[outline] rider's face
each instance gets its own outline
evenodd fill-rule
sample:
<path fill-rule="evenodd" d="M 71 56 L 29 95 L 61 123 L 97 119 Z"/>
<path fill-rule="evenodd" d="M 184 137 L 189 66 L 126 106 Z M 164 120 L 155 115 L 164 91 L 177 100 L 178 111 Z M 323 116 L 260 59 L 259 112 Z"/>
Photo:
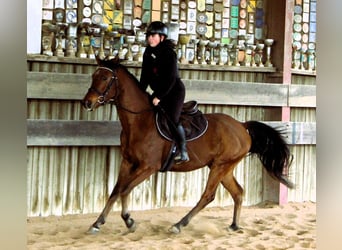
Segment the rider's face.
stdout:
<path fill-rule="evenodd" d="M 164 40 L 164 36 L 157 34 L 149 34 L 147 38 L 147 40 L 148 44 L 152 47 L 156 47 L 158 44 Z"/>

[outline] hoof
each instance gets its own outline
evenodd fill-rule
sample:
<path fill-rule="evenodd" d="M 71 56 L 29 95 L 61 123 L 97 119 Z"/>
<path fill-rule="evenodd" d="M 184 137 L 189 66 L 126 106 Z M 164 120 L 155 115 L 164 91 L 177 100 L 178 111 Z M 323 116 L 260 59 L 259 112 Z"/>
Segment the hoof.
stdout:
<path fill-rule="evenodd" d="M 234 231 L 234 232 L 239 230 L 241 228 L 239 227 L 234 224 L 232 224 L 232 225 L 228 227 L 228 231 Z"/>
<path fill-rule="evenodd" d="M 89 234 L 94 235 L 99 233 L 100 229 L 96 227 L 92 226 L 88 229 L 87 234 Z"/>
<path fill-rule="evenodd" d="M 129 229 L 121 234 L 123 235 L 127 235 L 135 232 L 136 230 L 136 224 L 134 223 L 129 227 L 126 228 Z"/>
<path fill-rule="evenodd" d="M 128 226 L 128 231 L 131 233 L 135 232 L 137 227 L 136 228 L 136 224 L 133 220 L 133 222 L 130 226 L 129 228 Z"/>
<path fill-rule="evenodd" d="M 172 226 L 168 231 L 171 233 L 175 234 L 179 234 L 180 233 L 180 229 L 176 226 Z"/>

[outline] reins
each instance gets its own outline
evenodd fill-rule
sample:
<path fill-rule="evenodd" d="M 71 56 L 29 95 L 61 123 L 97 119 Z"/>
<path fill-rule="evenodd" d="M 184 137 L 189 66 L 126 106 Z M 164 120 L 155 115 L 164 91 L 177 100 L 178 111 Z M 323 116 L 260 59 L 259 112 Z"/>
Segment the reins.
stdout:
<path fill-rule="evenodd" d="M 134 114 L 141 114 L 147 112 L 153 111 L 153 108 L 144 109 L 140 111 L 133 111 L 121 105 L 118 101 L 118 95 L 119 95 L 117 86 L 118 80 L 118 78 L 115 72 L 111 69 L 106 67 L 101 66 L 97 68 L 95 72 L 100 69 L 104 69 L 111 72 L 112 74 L 111 80 L 108 84 L 104 92 L 102 93 L 100 92 L 96 89 L 92 87 L 89 88 L 89 90 L 93 91 L 99 95 L 98 98 L 97 102 L 102 105 L 106 103 L 111 103 L 111 102 L 115 104 L 117 108 L 119 108 L 127 112 Z M 106 102 L 105 99 L 114 83 L 115 87 L 116 85 L 116 93 L 114 97 L 109 99 Z"/>

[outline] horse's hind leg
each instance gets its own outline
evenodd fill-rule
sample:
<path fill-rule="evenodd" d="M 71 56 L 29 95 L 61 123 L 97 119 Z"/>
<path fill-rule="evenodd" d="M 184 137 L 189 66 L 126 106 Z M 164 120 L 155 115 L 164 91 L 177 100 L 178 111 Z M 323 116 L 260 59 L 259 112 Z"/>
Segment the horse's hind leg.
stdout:
<path fill-rule="evenodd" d="M 233 221 L 229 228 L 235 231 L 239 229 L 239 221 L 241 209 L 243 198 L 243 190 L 242 188 L 236 180 L 234 176 L 233 177 L 233 172 L 229 172 L 223 179 L 221 182 L 222 184 L 228 191 L 231 195 L 234 201 L 234 208 Z"/>
<path fill-rule="evenodd" d="M 226 173 L 219 170 L 223 170 L 217 167 L 215 168 L 211 168 L 206 186 L 205 190 L 201 197 L 199 201 L 193 209 L 177 223 L 172 226 L 169 230 L 170 232 L 174 233 L 178 233 L 181 231 L 181 227 L 183 227 L 187 225 L 190 221 L 193 216 L 194 216 L 207 205 L 214 200 L 217 187 L 222 177 L 222 176 Z"/>

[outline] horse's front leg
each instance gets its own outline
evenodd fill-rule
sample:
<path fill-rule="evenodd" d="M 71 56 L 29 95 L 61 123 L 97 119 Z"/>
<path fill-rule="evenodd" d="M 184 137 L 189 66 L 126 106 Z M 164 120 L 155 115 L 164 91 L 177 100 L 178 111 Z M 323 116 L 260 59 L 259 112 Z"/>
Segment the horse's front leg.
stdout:
<path fill-rule="evenodd" d="M 97 219 L 90 227 L 87 233 L 94 234 L 98 233 L 100 230 L 100 226 L 104 224 L 108 215 L 112 208 L 114 203 L 118 198 L 122 189 L 122 182 L 119 181 L 125 179 L 125 176 L 127 176 L 132 165 L 127 161 L 125 159 L 121 161 L 120 170 L 117 183 L 116 183 L 110 196 L 107 201 L 105 206 L 101 213 Z"/>
<path fill-rule="evenodd" d="M 129 230 L 130 232 L 134 232 L 136 228 L 136 225 L 134 220 L 132 219 L 128 210 L 128 195 L 123 195 L 122 197 L 121 195 L 122 207 L 121 217 L 124 221 L 126 226 Z"/>
<path fill-rule="evenodd" d="M 135 187 L 150 176 L 157 171 L 157 167 L 155 168 L 145 164 L 140 164 L 138 168 L 128 176 L 126 176 L 125 181 L 125 185 L 122 186 L 125 188 L 123 188 L 121 193 L 120 194 L 121 198 L 122 206 L 121 216 L 130 232 L 134 232 L 136 228 L 136 225 L 134 220 L 132 219 L 130 214 L 128 210 L 128 198 L 130 193 L 134 187 Z"/>
<path fill-rule="evenodd" d="M 87 233 L 91 234 L 95 234 L 99 232 L 100 230 L 100 226 L 104 224 L 109 213 L 114 203 L 117 199 L 119 195 L 118 189 L 118 185 L 116 185 L 111 194 L 103 210 L 97 219 L 90 227 L 87 232 Z"/>

